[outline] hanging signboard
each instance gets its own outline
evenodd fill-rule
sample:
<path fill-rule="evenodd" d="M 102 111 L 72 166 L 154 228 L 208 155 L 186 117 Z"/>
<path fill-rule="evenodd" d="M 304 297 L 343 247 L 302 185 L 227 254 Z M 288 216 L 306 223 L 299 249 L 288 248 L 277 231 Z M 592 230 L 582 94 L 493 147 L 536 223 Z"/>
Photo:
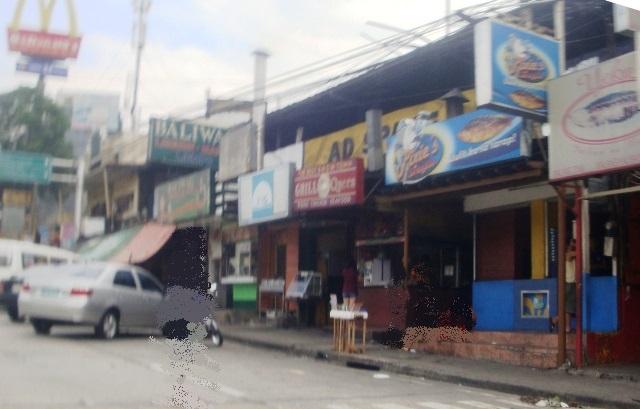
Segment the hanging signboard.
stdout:
<path fill-rule="evenodd" d="M 9 151 L 0 152 L 0 181 L 14 183 L 37 184 L 47 184 L 50 180 L 52 169 L 51 157 L 45 155 L 36 153 Z"/>
<path fill-rule="evenodd" d="M 212 169 L 205 169 L 159 185 L 155 188 L 154 195 L 154 218 L 162 222 L 174 222 L 192 219 L 211 214 L 212 198 Z"/>
<path fill-rule="evenodd" d="M 292 163 L 269 169 L 263 170 L 239 177 L 238 182 L 239 197 L 238 202 L 238 211 L 239 225 L 249 225 L 288 217 L 291 212 L 291 187 L 295 167 Z"/>
<path fill-rule="evenodd" d="M 386 184 L 411 184 L 419 182 L 432 175 L 477 167 L 513 159 L 529 154 L 529 140 L 523 136 L 523 118 L 517 117 L 486 109 L 481 109 L 438 123 L 430 123 L 410 118 L 403 120 L 397 130 L 396 134 L 389 137 L 386 156 L 385 175 Z"/>
<path fill-rule="evenodd" d="M 474 37 L 475 45 L 475 78 L 478 106 L 489 105 L 541 117 L 547 116 L 547 83 L 558 76 L 560 68 L 560 45 L 558 41 L 550 37 L 542 35 L 508 24 L 492 20 L 486 20 L 476 24 Z"/>
<path fill-rule="evenodd" d="M 294 180 L 294 196 L 293 200 L 294 210 L 298 211 L 346 206 L 360 204 L 364 201 L 364 168 L 362 159 L 354 159 L 346 161 L 338 162 L 297 171 Z"/>
<path fill-rule="evenodd" d="M 636 90 L 637 79 L 634 53 L 629 53 L 589 68 L 558 78 L 550 83 L 550 112 L 551 134 L 549 138 L 550 168 L 550 180 L 570 179 L 603 173 L 640 166 L 640 114 Z"/>
<path fill-rule="evenodd" d="M 196 123 L 189 121 L 182 121 L 171 119 L 163 119 L 151 118 L 149 128 L 149 161 L 155 162 L 194 167 L 208 167 L 217 169 L 218 163 L 220 139 L 225 132 L 224 129 Z"/>

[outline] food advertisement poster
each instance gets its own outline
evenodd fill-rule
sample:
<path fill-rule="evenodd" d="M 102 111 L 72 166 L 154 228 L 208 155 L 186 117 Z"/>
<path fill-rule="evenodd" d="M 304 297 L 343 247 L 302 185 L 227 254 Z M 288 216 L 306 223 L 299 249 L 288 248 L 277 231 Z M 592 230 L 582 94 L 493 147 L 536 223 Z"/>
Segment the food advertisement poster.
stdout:
<path fill-rule="evenodd" d="M 549 318 L 549 290 L 523 290 L 521 293 L 521 318 Z"/>
<path fill-rule="evenodd" d="M 434 122 L 418 118 L 407 118 L 401 121 L 396 133 L 389 138 L 386 156 L 385 175 L 386 184 L 410 184 L 417 183 L 432 175 L 483 166 L 490 164 L 514 159 L 529 154 L 529 140 L 523 136 L 523 122 L 522 118 L 486 109 L 481 109 L 441 122 Z"/>
<path fill-rule="evenodd" d="M 636 90 L 637 83 L 634 53 L 630 53 L 588 68 L 566 75 L 551 82 L 549 91 L 551 135 L 549 141 L 550 180 L 563 180 L 599 174 L 638 166 L 640 162 L 640 114 Z"/>
<path fill-rule="evenodd" d="M 509 109 L 533 115 L 537 117 L 545 117 L 547 113 L 547 83 L 558 76 L 560 69 L 560 44 L 555 39 L 504 23 L 491 20 L 487 20 L 475 25 L 475 78 L 479 106 L 488 105 Z"/>

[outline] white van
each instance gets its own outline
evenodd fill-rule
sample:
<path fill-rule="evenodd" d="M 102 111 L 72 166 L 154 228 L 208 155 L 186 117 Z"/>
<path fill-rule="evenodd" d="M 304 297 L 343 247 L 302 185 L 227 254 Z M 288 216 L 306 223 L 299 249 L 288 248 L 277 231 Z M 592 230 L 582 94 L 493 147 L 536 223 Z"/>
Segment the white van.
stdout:
<path fill-rule="evenodd" d="M 59 264 L 72 262 L 78 258 L 76 254 L 68 250 L 22 241 L 6 239 L 0 239 L 0 281 L 6 280 L 15 275 L 32 266 L 43 264 Z"/>

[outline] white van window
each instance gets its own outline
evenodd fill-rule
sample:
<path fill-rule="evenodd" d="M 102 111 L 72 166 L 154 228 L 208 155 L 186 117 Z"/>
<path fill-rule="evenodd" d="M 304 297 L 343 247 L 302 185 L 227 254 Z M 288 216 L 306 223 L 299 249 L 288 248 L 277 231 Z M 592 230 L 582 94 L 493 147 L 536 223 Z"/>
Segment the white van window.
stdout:
<path fill-rule="evenodd" d="M 9 267 L 11 264 L 11 260 L 12 260 L 10 252 L 0 250 L 0 267 Z"/>
<path fill-rule="evenodd" d="M 23 253 L 22 256 L 23 268 L 28 268 L 33 266 L 38 265 L 48 264 L 48 260 L 46 256 L 29 253 Z"/>
<path fill-rule="evenodd" d="M 69 260 L 61 258 L 50 257 L 50 264 L 54 265 L 65 264 L 69 263 Z"/>

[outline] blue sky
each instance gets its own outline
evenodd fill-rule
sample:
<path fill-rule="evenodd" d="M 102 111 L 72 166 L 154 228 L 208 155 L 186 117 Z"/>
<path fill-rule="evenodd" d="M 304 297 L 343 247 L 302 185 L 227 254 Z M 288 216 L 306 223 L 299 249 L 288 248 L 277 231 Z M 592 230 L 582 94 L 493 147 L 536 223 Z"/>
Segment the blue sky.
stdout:
<path fill-rule="evenodd" d="M 392 34 L 365 24 L 370 19 L 405 29 L 411 28 L 442 17 L 444 13 L 444 0 L 400 0 L 393 2 L 386 0 L 153 0 L 148 17 L 147 46 L 143 56 L 140 102 L 142 120 L 150 115 L 177 115 L 187 112 L 195 106 L 203 105 L 207 89 L 215 97 L 252 82 L 252 51 L 259 47 L 269 51 L 268 72 L 270 76 L 369 43 L 361 34 L 380 39 Z M 78 22 L 83 41 L 78 59 L 69 63 L 69 77 L 65 79 L 52 78 L 47 81 L 47 92 L 54 96 L 58 93 L 83 91 L 119 93 L 125 106 L 130 91 L 133 51 L 131 47 L 131 32 L 133 17 L 131 0 L 75 0 Z M 34 85 L 36 80 L 34 75 L 14 72 L 17 55 L 6 52 L 6 29 L 0 30 L 0 39 L 5 51 L 0 51 L 0 93 L 21 85 Z M 67 31 L 65 0 L 57 0 L 51 31 Z M 22 26 L 37 26 L 37 0 L 27 0 Z M 12 17 L 16 0 L 0 1 L 0 19 L 6 27 Z M 476 0 L 453 0 L 453 7 L 458 8 L 482 1 Z"/>

